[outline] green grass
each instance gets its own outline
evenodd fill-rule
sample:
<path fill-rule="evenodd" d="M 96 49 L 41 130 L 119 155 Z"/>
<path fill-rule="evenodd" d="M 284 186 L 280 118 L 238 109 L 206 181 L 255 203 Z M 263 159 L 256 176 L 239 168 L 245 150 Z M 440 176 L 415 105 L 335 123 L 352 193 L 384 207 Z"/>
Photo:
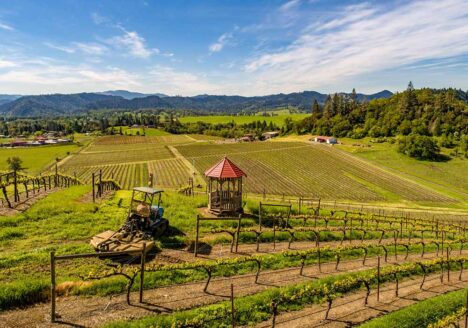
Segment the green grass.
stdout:
<path fill-rule="evenodd" d="M 448 196 L 465 202 L 468 198 L 468 174 L 468 160 L 461 158 L 453 158 L 445 162 L 438 162 L 426 161 L 414 159 L 397 152 L 396 146 L 389 143 L 371 143 L 368 138 L 360 140 L 346 139 L 339 139 L 345 144 L 338 147 L 356 156 L 366 160 L 401 176 L 405 178 L 413 180 L 420 184 L 431 188 Z M 363 145 L 364 147 L 357 145 Z"/>
<path fill-rule="evenodd" d="M 69 153 L 76 152 L 80 147 L 71 143 L 66 145 L 57 145 L 43 146 L 19 148 L 0 148 L 0 170 L 8 170 L 7 158 L 14 156 L 19 157 L 23 162 L 23 166 L 26 172 L 32 175 L 35 175 L 39 173 L 49 165 L 55 163 L 55 159 L 58 158 L 63 159 Z"/>
<path fill-rule="evenodd" d="M 271 122 L 279 127 L 283 126 L 286 118 L 290 118 L 294 121 L 299 121 L 309 116 L 309 114 L 286 114 L 281 113 L 281 115 L 273 116 L 262 116 L 258 115 L 248 116 L 187 116 L 179 118 L 181 123 L 191 123 L 202 122 L 214 124 L 229 123 L 233 121 L 238 125 L 251 123 L 257 121 L 264 121 L 268 124 Z"/>
<path fill-rule="evenodd" d="M 395 312 L 372 320 L 360 326 L 362 328 L 412 328 L 427 327 L 429 324 L 434 323 L 464 306 L 466 298 L 466 290 L 459 290 L 425 300 Z"/>
<path fill-rule="evenodd" d="M 159 129 L 153 128 L 136 128 L 125 126 L 119 127 L 121 126 L 118 126 L 114 127 L 114 133 L 117 134 L 120 132 L 120 128 L 122 128 L 122 131 L 124 135 L 133 135 L 133 136 L 146 134 L 144 135 L 147 136 L 161 136 L 170 135 L 169 133 Z"/>

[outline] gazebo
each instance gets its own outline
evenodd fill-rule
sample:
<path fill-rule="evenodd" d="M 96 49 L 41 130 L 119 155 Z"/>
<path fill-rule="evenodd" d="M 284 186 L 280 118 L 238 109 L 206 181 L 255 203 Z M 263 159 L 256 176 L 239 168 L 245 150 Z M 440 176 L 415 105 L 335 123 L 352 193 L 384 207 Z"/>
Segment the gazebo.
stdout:
<path fill-rule="evenodd" d="M 205 172 L 205 176 L 208 177 L 208 192 L 209 198 L 208 207 L 211 212 L 215 214 L 220 215 L 239 213 L 243 213 L 242 202 L 242 177 L 248 177 L 245 173 L 230 160 L 226 156 L 219 162 Z"/>

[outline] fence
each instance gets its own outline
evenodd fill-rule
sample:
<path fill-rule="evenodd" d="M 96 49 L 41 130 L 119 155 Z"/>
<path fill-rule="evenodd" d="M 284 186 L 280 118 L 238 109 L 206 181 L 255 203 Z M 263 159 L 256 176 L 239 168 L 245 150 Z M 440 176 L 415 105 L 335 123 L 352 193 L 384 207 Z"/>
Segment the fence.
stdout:
<path fill-rule="evenodd" d="M 95 202 L 97 198 L 101 198 L 103 195 L 105 191 L 114 191 L 122 189 L 118 182 L 113 179 L 103 179 L 102 176 L 102 170 L 99 170 L 99 173 L 97 174 L 93 172 L 92 175 L 92 194 L 93 202 Z M 113 178 L 113 173 L 112 176 Z"/>
<path fill-rule="evenodd" d="M 143 301 L 143 293 L 144 277 L 146 257 L 146 245 L 144 244 L 141 251 L 130 251 L 110 252 L 92 253 L 76 254 L 55 256 L 55 252 L 50 252 L 50 276 L 51 282 L 50 286 L 51 292 L 51 307 L 50 318 L 52 323 L 56 322 L 56 262 L 61 260 L 78 259 L 87 258 L 110 257 L 115 256 L 134 255 L 138 255 L 141 257 L 140 272 L 139 301 L 141 304 Z M 130 286 L 128 291 L 130 290 Z"/>
<path fill-rule="evenodd" d="M 29 199 L 31 194 L 33 195 L 42 190 L 46 191 L 55 188 L 67 188 L 71 186 L 82 184 L 77 178 L 57 173 L 49 175 L 39 176 L 30 176 L 15 172 L 11 172 L 0 175 L 0 188 L 2 189 L 3 197 L 2 202 L 5 202 L 9 208 L 13 208 L 13 203 L 19 203 L 22 199 Z M 10 200 L 9 189 L 12 185 L 13 200 Z M 24 194 L 24 197 L 20 196 Z"/>

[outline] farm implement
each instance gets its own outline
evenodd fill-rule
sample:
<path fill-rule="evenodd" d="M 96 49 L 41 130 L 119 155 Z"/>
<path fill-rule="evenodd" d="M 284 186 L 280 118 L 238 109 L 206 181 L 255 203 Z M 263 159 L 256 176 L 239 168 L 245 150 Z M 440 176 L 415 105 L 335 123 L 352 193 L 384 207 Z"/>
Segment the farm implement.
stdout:
<path fill-rule="evenodd" d="M 147 187 L 135 187 L 133 189 L 131 201 L 126 221 L 117 231 L 108 230 L 92 237 L 90 242 L 97 252 L 134 252 L 144 250 L 149 251 L 155 246 L 154 239 L 161 236 L 167 231 L 169 224 L 168 220 L 163 218 L 164 210 L 161 206 L 161 195 L 163 191 Z"/>

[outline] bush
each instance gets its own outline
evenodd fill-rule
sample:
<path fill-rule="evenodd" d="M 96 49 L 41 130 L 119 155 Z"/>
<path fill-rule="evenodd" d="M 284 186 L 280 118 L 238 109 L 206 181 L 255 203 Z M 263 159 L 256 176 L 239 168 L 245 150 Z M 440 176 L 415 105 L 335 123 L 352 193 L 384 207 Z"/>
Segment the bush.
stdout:
<path fill-rule="evenodd" d="M 47 280 L 37 280 L 32 279 L 28 280 L 25 280 L 3 285 L 0 289 L 0 310 L 4 310 L 13 307 L 19 306 L 23 306 L 36 303 L 45 301 L 49 299 L 48 291 L 49 285 Z"/>
<path fill-rule="evenodd" d="M 431 137 L 425 136 L 414 135 L 410 135 L 399 139 L 398 144 L 398 151 L 408 156 L 420 159 L 437 160 L 440 156 L 440 150 L 437 144 Z"/>

